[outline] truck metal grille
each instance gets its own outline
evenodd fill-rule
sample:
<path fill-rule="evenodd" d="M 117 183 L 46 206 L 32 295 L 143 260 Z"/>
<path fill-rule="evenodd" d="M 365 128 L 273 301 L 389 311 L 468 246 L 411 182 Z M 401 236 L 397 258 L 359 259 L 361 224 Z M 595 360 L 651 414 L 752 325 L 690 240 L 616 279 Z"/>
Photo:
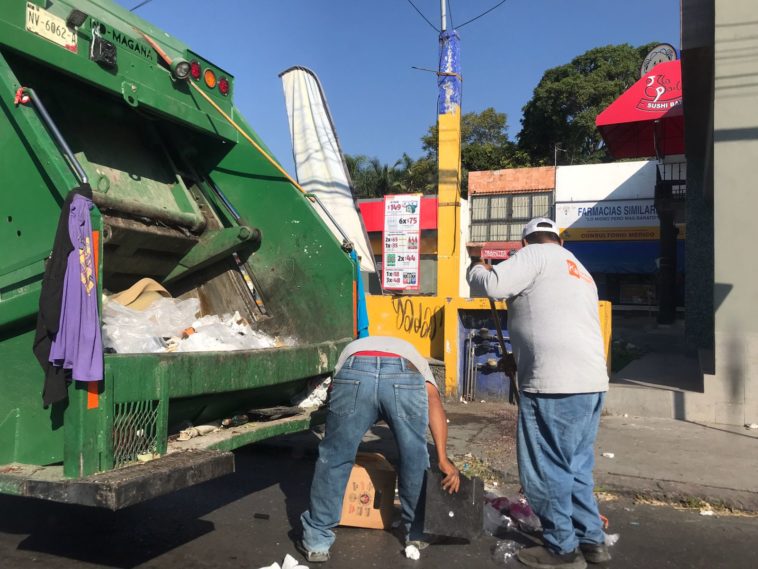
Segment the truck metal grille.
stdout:
<path fill-rule="evenodd" d="M 157 429 L 159 401 L 152 400 L 115 403 L 113 434 L 114 468 L 118 468 L 136 462 L 139 455 L 156 453 L 158 449 Z"/>

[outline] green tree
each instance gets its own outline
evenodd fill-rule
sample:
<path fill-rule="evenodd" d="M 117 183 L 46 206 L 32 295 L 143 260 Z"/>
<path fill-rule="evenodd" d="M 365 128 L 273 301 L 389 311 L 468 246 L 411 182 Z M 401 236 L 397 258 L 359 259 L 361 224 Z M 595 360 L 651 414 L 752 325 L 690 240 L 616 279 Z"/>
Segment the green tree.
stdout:
<path fill-rule="evenodd" d="M 523 109 L 522 129 L 518 136 L 518 147 L 535 164 L 553 164 L 556 144 L 563 152 L 559 153 L 560 162 L 577 164 L 601 162 L 610 160 L 595 124 L 595 117 L 638 79 L 640 66 L 646 54 L 656 43 L 652 43 L 635 48 L 628 44 L 604 46 L 592 49 L 573 59 L 570 63 L 546 70 L 532 97 Z"/>
<path fill-rule="evenodd" d="M 410 192 L 405 181 L 407 171 L 413 164 L 413 160 L 405 154 L 402 158 L 392 165 L 384 164 L 377 158 L 370 158 L 364 155 L 353 155 L 345 154 L 346 165 L 354 186 L 356 198 L 371 198 L 382 197 L 388 194 Z"/>

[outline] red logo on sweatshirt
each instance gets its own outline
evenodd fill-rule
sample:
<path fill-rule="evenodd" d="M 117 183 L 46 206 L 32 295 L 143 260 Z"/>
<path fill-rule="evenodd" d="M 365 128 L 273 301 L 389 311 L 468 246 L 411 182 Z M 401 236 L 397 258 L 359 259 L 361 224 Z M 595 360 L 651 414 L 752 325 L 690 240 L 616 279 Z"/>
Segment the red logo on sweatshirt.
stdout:
<path fill-rule="evenodd" d="M 569 275 L 571 276 L 589 283 L 593 283 L 591 276 L 584 272 L 580 270 L 577 264 L 571 260 L 567 259 L 568 271 Z"/>

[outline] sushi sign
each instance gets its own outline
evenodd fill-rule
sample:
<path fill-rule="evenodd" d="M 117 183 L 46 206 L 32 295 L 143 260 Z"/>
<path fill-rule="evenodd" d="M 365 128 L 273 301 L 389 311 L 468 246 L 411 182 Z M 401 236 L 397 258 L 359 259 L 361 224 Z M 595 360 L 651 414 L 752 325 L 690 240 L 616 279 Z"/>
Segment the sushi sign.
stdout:
<path fill-rule="evenodd" d="M 420 286 L 419 282 L 420 264 L 420 244 L 421 194 L 407 194 L 385 196 L 384 207 L 383 256 L 383 288 L 389 290 L 418 290 Z"/>

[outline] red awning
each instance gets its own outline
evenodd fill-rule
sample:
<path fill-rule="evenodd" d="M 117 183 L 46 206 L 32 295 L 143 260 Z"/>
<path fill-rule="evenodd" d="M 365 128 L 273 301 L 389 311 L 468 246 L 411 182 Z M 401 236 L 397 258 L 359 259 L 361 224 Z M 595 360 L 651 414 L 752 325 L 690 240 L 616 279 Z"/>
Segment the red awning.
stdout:
<path fill-rule="evenodd" d="M 682 89 L 680 60 L 659 64 L 633 85 L 601 113 L 596 117 L 596 124 L 612 156 L 616 158 L 636 158 L 684 154 L 684 122 L 682 104 Z"/>

